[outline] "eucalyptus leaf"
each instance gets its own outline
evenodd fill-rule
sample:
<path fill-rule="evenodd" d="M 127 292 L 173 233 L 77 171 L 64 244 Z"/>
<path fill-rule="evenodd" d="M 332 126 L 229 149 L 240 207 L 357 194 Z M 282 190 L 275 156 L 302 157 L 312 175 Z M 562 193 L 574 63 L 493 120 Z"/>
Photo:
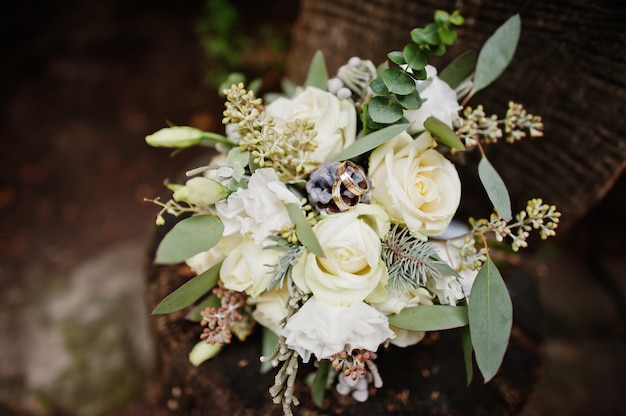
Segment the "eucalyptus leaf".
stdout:
<path fill-rule="evenodd" d="M 506 221 L 512 220 L 511 204 L 509 194 L 503 180 L 485 156 L 483 156 L 479 162 L 478 169 L 479 177 L 486 191 L 489 198 L 500 217 Z"/>
<path fill-rule="evenodd" d="M 468 387 L 471 382 L 473 378 L 473 349 L 471 339 L 471 332 L 469 326 L 461 328 L 461 340 L 463 351 L 464 357 L 464 361 L 466 372 L 466 380 Z"/>
<path fill-rule="evenodd" d="M 403 109 L 410 110 L 416 110 L 420 108 L 423 102 L 418 91 L 416 90 L 410 94 L 402 96 L 396 96 L 398 102 L 402 107 Z"/>
<path fill-rule="evenodd" d="M 415 81 L 413 79 L 406 71 L 398 67 L 392 67 L 383 72 L 383 80 L 389 91 L 394 94 L 405 95 L 409 94 L 416 89 Z"/>
<path fill-rule="evenodd" d="M 263 325 L 262 330 L 262 351 L 261 356 L 267 357 L 271 355 L 278 342 L 279 338 L 274 332 Z M 273 368 L 271 361 L 267 361 L 265 362 L 261 362 L 261 366 L 260 370 L 263 375 Z"/>
<path fill-rule="evenodd" d="M 438 28 L 436 24 L 430 23 L 423 28 L 419 28 L 413 29 L 410 33 L 411 38 L 414 42 L 418 44 L 435 45 L 439 44 L 440 40 L 437 32 Z"/>
<path fill-rule="evenodd" d="M 402 107 L 393 96 L 386 97 L 384 96 L 375 96 L 368 102 L 368 114 L 374 122 L 382 124 L 391 124 L 396 122 L 403 117 L 403 111 Z"/>
<path fill-rule="evenodd" d="M 478 54 L 476 50 L 469 50 L 458 57 L 439 73 L 439 78 L 448 84 L 453 89 L 457 88 L 461 83 L 461 82 L 467 78 L 473 73 L 476 63 Z"/>
<path fill-rule="evenodd" d="M 427 118 L 424 124 L 425 129 L 431 133 L 437 140 L 446 145 L 452 148 L 459 150 L 464 150 L 465 148 L 463 144 L 454 131 L 447 125 L 441 121 L 431 116 Z"/>
<path fill-rule="evenodd" d="M 518 13 L 510 18 L 501 26 L 497 29 L 494 33 L 485 43 L 481 49 L 477 61 L 472 95 L 488 86 L 502 74 L 511 61 L 515 52 L 519 38 L 521 29 L 521 20 Z"/>
<path fill-rule="evenodd" d="M 431 331 L 455 328 L 464 326 L 468 324 L 468 308 L 464 306 L 432 305 L 421 305 L 413 307 L 405 308 L 399 313 L 388 316 L 389 324 L 402 329 L 421 331 Z"/>
<path fill-rule="evenodd" d="M 185 219 L 177 223 L 164 237 L 158 247 L 155 258 L 156 264 L 178 263 L 198 253 L 208 250 L 216 244 L 221 238 L 224 227 L 219 217 L 212 215 L 197 215 Z"/>
<path fill-rule="evenodd" d="M 311 389 L 312 389 L 312 398 L 315 404 L 320 407 L 322 406 L 324 398 L 329 375 L 330 374 L 331 364 L 330 360 L 322 360 L 319 365 L 314 377 Z"/>
<path fill-rule="evenodd" d="M 383 80 L 379 77 L 380 78 L 376 78 L 370 83 L 370 87 L 375 94 L 382 95 L 386 96 L 390 94 Z"/>
<path fill-rule="evenodd" d="M 404 47 L 403 51 L 403 55 L 406 62 L 409 67 L 414 70 L 421 70 L 425 68 L 429 61 L 427 53 L 420 48 L 414 44 L 409 44 Z"/>
<path fill-rule="evenodd" d="M 216 308 L 220 306 L 220 301 L 218 297 L 213 294 L 193 308 L 189 311 L 185 317 L 185 319 L 196 322 L 200 322 L 202 319 L 201 311 L 202 311 L 208 307 L 214 307 Z"/>
<path fill-rule="evenodd" d="M 161 301 L 152 312 L 152 314 L 166 314 L 178 311 L 192 304 L 208 292 L 216 285 L 219 278 L 219 273 L 221 266 L 221 262 L 208 270 L 196 276 L 181 286 Z"/>
<path fill-rule="evenodd" d="M 498 370 L 504 357 L 508 343 L 512 326 L 512 303 L 506 286 L 497 268 L 491 259 L 487 258 L 477 275 L 472 287 L 468 313 L 471 338 L 477 364 L 483 376 L 485 382 L 491 380 Z"/>
<path fill-rule="evenodd" d="M 298 239 L 309 251 L 318 257 L 324 257 L 324 253 L 322 248 L 318 241 L 301 208 L 296 203 L 289 203 L 285 205 L 290 218 L 295 227 L 295 232 Z"/>
<path fill-rule="evenodd" d="M 240 147 L 234 147 L 228 152 L 227 157 L 227 162 L 229 166 L 233 168 L 233 172 L 232 176 L 235 181 L 240 181 L 245 173 L 245 168 L 249 165 L 250 151 L 242 151 Z"/>
<path fill-rule="evenodd" d="M 376 131 L 365 136 L 355 141 L 354 143 L 332 158 L 332 161 L 342 161 L 354 158 L 374 149 L 389 140 L 395 137 L 404 131 L 409 127 L 409 124 L 395 124 Z"/>
<path fill-rule="evenodd" d="M 325 91 L 327 90 L 327 85 L 328 75 L 324 59 L 323 54 L 319 49 L 314 55 L 313 59 L 312 59 L 304 86 L 311 86 L 316 87 Z"/>
<path fill-rule="evenodd" d="M 402 52 L 398 51 L 392 51 L 387 54 L 388 59 L 398 65 L 402 65 L 406 63 L 405 57 L 404 56 Z"/>

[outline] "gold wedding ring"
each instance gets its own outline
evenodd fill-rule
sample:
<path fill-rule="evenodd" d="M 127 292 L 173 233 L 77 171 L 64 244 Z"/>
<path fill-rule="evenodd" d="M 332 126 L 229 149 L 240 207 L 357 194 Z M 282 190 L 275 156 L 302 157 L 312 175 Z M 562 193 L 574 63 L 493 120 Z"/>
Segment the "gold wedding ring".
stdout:
<path fill-rule="evenodd" d="M 352 177 L 346 168 L 349 167 L 354 171 L 360 173 L 364 178 L 365 175 L 362 168 L 349 161 L 345 161 L 337 168 L 337 172 L 339 175 L 340 181 L 345 185 L 348 190 L 358 197 L 366 193 L 369 189 L 369 184 L 366 180 L 362 181 L 365 183 L 365 188 L 361 187 Z"/>

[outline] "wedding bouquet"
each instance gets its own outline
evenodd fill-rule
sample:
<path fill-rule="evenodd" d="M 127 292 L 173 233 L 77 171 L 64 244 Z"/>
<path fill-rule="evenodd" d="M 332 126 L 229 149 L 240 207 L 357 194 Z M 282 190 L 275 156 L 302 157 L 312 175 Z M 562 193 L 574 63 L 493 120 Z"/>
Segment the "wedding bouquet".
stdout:
<path fill-rule="evenodd" d="M 189 308 L 188 318 L 199 322 L 199 342 L 189 355 L 194 366 L 214 356 L 235 338 L 243 341 L 258 325 L 263 328 L 266 345 L 273 345 L 260 359 L 278 369 L 270 394 L 288 415 L 298 402 L 293 390 L 300 364 L 313 362 L 317 369 L 311 384 L 314 402 L 321 403 L 326 389 L 332 386 L 341 394 L 350 394 L 359 402 L 367 399 L 371 385 L 379 389 L 383 382 L 375 364 L 376 355 L 392 344 L 401 348 L 419 343 L 426 332 L 462 327 L 467 361 L 475 360 L 486 382 L 496 374 L 504 356 L 512 326 L 512 304 L 492 253 L 505 247 L 514 252 L 525 246 L 533 228 L 544 238 L 554 235 L 561 214 L 540 199 L 530 200 L 524 210 L 513 216 L 507 190 L 482 148 L 501 139 L 513 143 L 527 136 L 542 136 L 541 118 L 527 113 L 521 105 L 511 102 L 504 118 L 485 114 L 482 107 L 466 105 L 473 95 L 493 82 L 511 62 L 520 33 L 520 16 L 513 16 L 489 38 L 479 53 L 469 51 L 440 72 L 428 63 L 431 55 L 439 56 L 457 39 L 456 27 L 464 22 L 459 13 L 435 12 L 434 22 L 410 32 L 411 42 L 400 51 L 390 52 L 382 65 L 354 57 L 329 79 L 321 53 L 315 54 L 304 86 L 286 84 L 285 93 L 262 100 L 240 82 L 225 89 L 224 134 L 206 132 L 191 127 L 171 126 L 146 137 L 149 145 L 182 149 L 197 145 L 214 147 L 212 160 L 189 173 L 185 184 L 168 184 L 174 195 L 166 202 L 151 200 L 162 207 L 156 224 L 164 224 L 163 213 L 184 217 L 164 237 L 156 253 L 156 263 L 186 262 L 197 275 L 163 300 L 154 310 L 155 315 Z M 458 152 L 481 152 L 477 171 L 495 211 L 490 218 L 462 221 L 456 217 L 461 197 L 461 181 L 452 159 Z"/>

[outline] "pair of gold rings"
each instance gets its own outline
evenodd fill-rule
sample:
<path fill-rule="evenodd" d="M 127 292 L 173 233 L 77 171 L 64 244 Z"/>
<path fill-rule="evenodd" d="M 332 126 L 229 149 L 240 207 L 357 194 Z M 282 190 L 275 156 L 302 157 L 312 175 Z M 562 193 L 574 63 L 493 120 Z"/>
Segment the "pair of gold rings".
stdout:
<path fill-rule="evenodd" d="M 345 211 L 358 203 L 362 195 L 369 191 L 370 187 L 369 183 L 365 178 L 365 173 L 361 167 L 349 161 L 345 161 L 338 166 L 337 171 L 339 178 L 333 185 L 332 190 L 333 199 L 340 211 Z M 356 203 L 350 204 L 346 203 L 341 193 L 342 191 L 342 187 L 344 187 L 354 195 L 357 199 Z M 359 174 L 364 178 L 359 184 L 354 180 L 352 176 L 355 172 Z"/>

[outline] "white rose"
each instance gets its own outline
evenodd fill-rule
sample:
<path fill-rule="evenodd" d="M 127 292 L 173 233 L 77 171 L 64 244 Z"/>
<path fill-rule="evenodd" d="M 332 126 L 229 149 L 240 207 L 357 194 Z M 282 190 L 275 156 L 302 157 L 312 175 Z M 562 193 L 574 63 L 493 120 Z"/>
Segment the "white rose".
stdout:
<path fill-rule="evenodd" d="M 341 352 L 348 346 L 348 350 L 357 349 L 365 349 L 371 351 L 376 351 L 379 345 L 389 338 L 393 338 L 394 334 L 389 328 L 387 318 L 380 312 L 363 302 L 359 302 L 347 307 L 332 306 L 320 301 L 314 296 L 307 301 L 293 316 L 289 318 L 282 332 L 288 347 L 298 352 L 304 362 L 308 362 L 312 354 L 319 359 L 329 358 L 334 354 Z"/>
<path fill-rule="evenodd" d="M 315 123 L 317 149 L 307 156 L 312 160 L 318 163 L 324 162 L 344 149 L 355 141 L 356 133 L 356 111 L 353 104 L 347 100 L 340 100 L 333 94 L 314 87 L 308 87 L 291 99 L 280 97 L 267 106 L 265 110 L 266 114 L 274 119 L 278 132 L 286 128 L 287 123 L 293 122 L 297 119 Z"/>
<path fill-rule="evenodd" d="M 416 110 L 404 110 L 404 117 L 410 122 L 409 132 L 413 134 L 424 130 L 424 123 L 427 118 L 432 116 L 443 122 L 450 127 L 452 127 L 452 122 L 459 117 L 458 113 L 462 109 L 457 100 L 456 92 L 446 83 L 438 78 L 436 68 L 428 64 L 426 68 L 427 75 L 427 79 L 422 81 L 416 81 L 416 86 L 423 101 L 422 106 Z"/>
<path fill-rule="evenodd" d="M 306 293 L 312 292 L 319 301 L 336 306 L 346 306 L 363 301 L 367 298 L 374 299 L 382 298 L 388 277 L 387 269 L 381 258 L 381 238 L 385 236 L 390 226 L 387 215 L 378 205 L 359 204 L 351 210 L 324 218 L 313 227 L 314 232 L 324 251 L 325 257 L 320 258 L 306 250 L 292 272 L 294 283 Z"/>
<path fill-rule="evenodd" d="M 224 259 L 224 255 L 219 245 L 216 245 L 209 250 L 204 252 L 201 252 L 185 260 L 185 263 L 197 274 L 203 273 L 211 268 L 216 265 Z"/>
<path fill-rule="evenodd" d="M 286 202 L 300 204 L 300 199 L 288 190 L 285 184 L 279 180 L 275 171 L 270 168 L 257 169 L 250 178 L 247 189 L 240 188 L 226 199 L 220 201 L 215 204 L 216 211 L 224 226 L 223 236 L 238 233 L 244 236 L 251 236 L 257 244 L 261 244 L 266 237 L 272 233 L 278 231 L 283 227 L 291 225 L 291 221 L 285 206 Z"/>
<path fill-rule="evenodd" d="M 287 315 L 287 303 L 289 299 L 289 294 L 287 288 L 285 287 L 281 289 L 276 288 L 262 293 L 259 297 L 249 299 L 249 303 L 255 306 L 252 316 L 256 322 L 269 329 L 279 336 L 283 328 L 281 323 Z"/>
<path fill-rule="evenodd" d="M 279 256 L 283 254 L 277 250 L 265 248 L 249 238 L 243 238 L 239 244 L 235 245 L 232 249 L 226 256 L 220 269 L 220 278 L 226 289 L 247 293 L 250 297 L 257 297 L 267 289 L 273 275 L 273 266 L 278 263 Z"/>
<path fill-rule="evenodd" d="M 446 304 L 455 305 L 461 300 L 465 298 L 469 304 L 471 288 L 479 270 L 461 269 L 458 273 L 459 277 L 453 276 L 442 276 L 435 278 L 432 277 L 428 279 L 427 286 L 432 292 L 436 294 L 441 304 Z M 464 242 L 464 238 L 454 238 L 466 233 L 470 230 L 466 225 L 453 221 L 441 238 L 449 239 L 444 242 L 433 242 L 433 246 L 437 249 L 437 253 L 441 259 L 447 261 L 452 269 L 458 270 L 461 263 L 460 249 L 462 248 Z"/>
<path fill-rule="evenodd" d="M 381 303 L 372 303 L 372 306 L 384 314 L 387 315 L 400 313 L 404 308 L 413 307 L 420 305 L 433 305 L 433 297 L 428 290 L 421 288 L 414 289 L 410 288 L 406 288 L 406 290 L 398 290 L 390 287 L 385 298 Z M 416 344 L 422 340 L 425 335 L 425 331 L 416 331 L 399 328 L 390 325 L 390 329 L 394 332 L 396 336 L 390 343 L 402 348 Z"/>
<path fill-rule="evenodd" d="M 414 236 L 421 239 L 443 233 L 455 214 L 460 202 L 461 190 L 461 183 L 454 165 L 435 149 L 435 142 L 429 132 L 424 132 L 414 140 L 408 133 L 404 132 L 375 149 L 370 156 L 368 177 L 372 180 L 372 200 L 384 207 L 392 222 L 406 225 Z"/>

